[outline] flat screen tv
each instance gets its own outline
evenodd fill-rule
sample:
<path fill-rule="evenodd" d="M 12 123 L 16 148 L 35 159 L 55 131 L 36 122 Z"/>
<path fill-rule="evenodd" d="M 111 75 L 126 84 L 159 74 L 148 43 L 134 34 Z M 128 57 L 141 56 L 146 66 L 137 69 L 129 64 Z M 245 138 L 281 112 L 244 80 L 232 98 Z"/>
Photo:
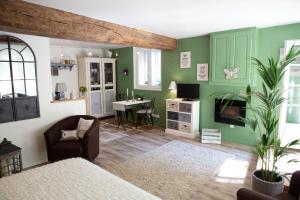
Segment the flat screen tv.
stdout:
<path fill-rule="evenodd" d="M 183 98 L 185 100 L 196 100 L 200 98 L 200 85 L 198 84 L 177 84 L 177 98 Z"/>

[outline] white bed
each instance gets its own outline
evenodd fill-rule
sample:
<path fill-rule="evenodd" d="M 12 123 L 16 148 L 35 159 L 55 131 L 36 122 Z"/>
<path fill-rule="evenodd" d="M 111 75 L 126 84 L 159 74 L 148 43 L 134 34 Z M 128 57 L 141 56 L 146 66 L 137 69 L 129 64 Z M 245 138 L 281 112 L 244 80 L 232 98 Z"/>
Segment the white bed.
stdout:
<path fill-rule="evenodd" d="M 160 199 L 127 182 L 97 166 L 81 158 L 75 158 L 57 162 L 23 172 L 9 177 L 0 178 L 0 199 L 3 200 L 80 200 L 117 200 L 121 199 L 140 200 L 157 200 Z"/>

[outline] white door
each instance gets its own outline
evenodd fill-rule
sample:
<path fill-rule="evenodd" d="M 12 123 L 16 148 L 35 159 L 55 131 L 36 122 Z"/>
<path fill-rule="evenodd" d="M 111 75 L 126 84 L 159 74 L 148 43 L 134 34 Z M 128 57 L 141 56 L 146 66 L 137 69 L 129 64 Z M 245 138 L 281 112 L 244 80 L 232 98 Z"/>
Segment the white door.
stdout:
<path fill-rule="evenodd" d="M 112 102 L 115 101 L 115 89 L 116 91 L 115 84 L 115 61 L 111 59 L 102 59 L 103 79 L 103 99 L 104 105 L 103 103 L 104 114 L 107 115 L 114 114 L 113 108 L 112 106 Z"/>
<path fill-rule="evenodd" d="M 296 139 L 300 139 L 300 81 L 300 56 L 297 60 L 289 65 L 283 81 L 284 92 L 284 96 L 286 100 L 282 106 L 281 110 L 280 119 L 280 124 L 279 129 L 281 136 L 283 144 L 284 145 Z M 297 49 L 300 49 L 300 40 L 285 41 L 285 52 L 283 56 L 285 56 L 291 47 L 295 45 Z M 300 149 L 300 144 L 295 148 Z"/>
<path fill-rule="evenodd" d="M 103 102 L 102 95 L 103 97 L 102 77 L 102 69 L 100 60 L 96 58 L 89 58 L 87 63 L 88 67 L 88 79 L 90 87 L 89 87 L 90 105 L 90 114 L 96 117 L 101 117 L 103 113 Z"/>

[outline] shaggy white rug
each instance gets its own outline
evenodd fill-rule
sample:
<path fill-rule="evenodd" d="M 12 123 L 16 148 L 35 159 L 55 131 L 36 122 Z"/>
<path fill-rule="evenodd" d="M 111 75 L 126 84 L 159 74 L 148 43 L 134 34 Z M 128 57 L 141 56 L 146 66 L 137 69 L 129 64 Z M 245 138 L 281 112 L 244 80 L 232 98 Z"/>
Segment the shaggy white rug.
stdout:
<path fill-rule="evenodd" d="M 205 187 L 215 187 L 215 185 L 210 185 L 210 183 L 217 175 L 220 169 L 225 162 L 229 160 L 232 160 L 236 157 L 232 154 L 208 148 L 198 146 L 178 141 L 172 141 L 155 150 L 149 152 L 145 154 L 122 163 L 116 168 L 112 170 L 113 173 L 153 194 L 165 199 L 212 199 L 213 194 L 205 194 Z M 238 185 L 233 189 L 231 188 L 225 193 L 235 195 L 235 190 L 242 186 Z M 220 192 L 217 187 L 214 189 L 216 193 Z"/>

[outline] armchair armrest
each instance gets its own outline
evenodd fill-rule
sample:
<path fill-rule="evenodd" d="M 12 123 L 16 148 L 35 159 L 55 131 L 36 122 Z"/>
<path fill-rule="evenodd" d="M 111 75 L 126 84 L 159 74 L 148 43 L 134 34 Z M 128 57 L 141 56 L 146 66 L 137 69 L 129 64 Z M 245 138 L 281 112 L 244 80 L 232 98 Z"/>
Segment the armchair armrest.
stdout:
<path fill-rule="evenodd" d="M 56 143 L 59 139 L 61 135 L 62 125 L 61 127 L 61 122 L 58 122 L 53 125 L 45 132 L 44 133 L 45 138 L 47 147 L 51 146 L 51 145 Z"/>
<path fill-rule="evenodd" d="M 300 193 L 300 171 L 297 171 L 293 173 L 292 177 L 290 182 L 289 193 L 297 198 L 299 197 Z"/>
<path fill-rule="evenodd" d="M 244 188 L 242 188 L 237 191 L 237 200 L 276 200 L 275 198 L 265 195 L 261 193 Z"/>
<path fill-rule="evenodd" d="M 84 158 L 85 158 L 91 161 L 95 159 L 99 153 L 99 122 L 96 118 L 94 122 L 88 131 L 85 134 L 83 138 L 83 150 Z"/>

